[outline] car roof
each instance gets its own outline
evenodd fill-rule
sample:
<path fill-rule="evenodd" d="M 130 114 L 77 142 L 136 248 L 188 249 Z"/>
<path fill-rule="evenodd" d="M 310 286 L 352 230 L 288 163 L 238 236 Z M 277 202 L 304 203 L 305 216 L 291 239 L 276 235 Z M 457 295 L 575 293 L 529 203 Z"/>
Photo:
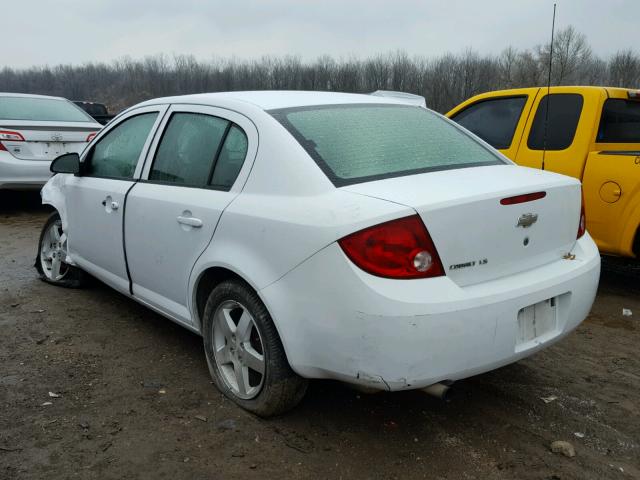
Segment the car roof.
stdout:
<path fill-rule="evenodd" d="M 562 91 L 573 90 L 577 92 L 584 91 L 611 91 L 624 92 L 638 90 L 633 88 L 600 86 L 564 85 L 554 85 L 549 88 L 551 93 Z M 538 90 L 546 91 L 548 86 L 538 86 L 534 87 L 530 87 L 507 89 L 489 91 L 480 93 L 470 98 L 479 98 L 484 97 L 489 98 L 497 96 L 520 95 L 528 93 L 532 93 Z"/>
<path fill-rule="evenodd" d="M 65 98 L 61 97 L 44 95 L 30 94 L 19 93 L 7 92 L 0 92 L 0 97 L 12 97 L 35 98 L 49 99 L 64 100 L 68 100 Z"/>
<path fill-rule="evenodd" d="M 406 105 L 408 101 L 396 98 L 375 96 L 364 94 L 312 91 L 292 91 L 277 90 L 273 91 L 241 91 L 208 93 L 159 98 L 147 101 L 136 106 L 152 105 L 162 103 L 191 103 L 217 106 L 219 101 L 227 101 L 238 102 L 252 105 L 266 111 L 275 109 L 336 104 L 357 104 L 368 103 L 401 104 Z"/>

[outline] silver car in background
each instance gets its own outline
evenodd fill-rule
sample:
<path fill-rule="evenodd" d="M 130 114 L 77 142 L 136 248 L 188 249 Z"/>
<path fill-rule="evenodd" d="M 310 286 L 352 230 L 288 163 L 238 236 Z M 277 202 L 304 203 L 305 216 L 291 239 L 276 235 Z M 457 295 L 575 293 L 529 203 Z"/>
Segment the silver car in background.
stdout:
<path fill-rule="evenodd" d="M 0 93 L 0 189 L 22 189 L 41 188 L 51 175 L 49 168 L 51 161 L 63 153 L 81 152 L 91 139 L 102 126 L 80 108 L 64 98 L 47 96 L 10 93 Z"/>

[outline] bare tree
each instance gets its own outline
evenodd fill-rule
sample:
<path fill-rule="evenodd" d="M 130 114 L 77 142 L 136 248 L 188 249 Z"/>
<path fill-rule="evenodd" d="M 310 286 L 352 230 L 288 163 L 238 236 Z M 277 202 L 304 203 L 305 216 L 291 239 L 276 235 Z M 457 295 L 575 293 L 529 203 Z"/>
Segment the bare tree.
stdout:
<path fill-rule="evenodd" d="M 556 34 L 553 47 L 552 83 L 555 85 L 564 85 L 577 83 L 592 61 L 592 51 L 587 42 L 585 35 L 576 31 L 573 26 L 568 26 Z M 548 71 L 550 48 L 550 43 L 538 47 L 538 56 L 541 69 Z"/>
<path fill-rule="evenodd" d="M 446 53 L 433 58 L 409 57 L 406 52 L 398 51 L 362 59 L 352 57 L 335 59 L 327 54 L 307 63 L 297 56 L 269 57 L 249 60 L 215 57 L 208 61 L 201 61 L 190 55 L 155 55 L 136 60 L 125 56 L 110 63 L 89 63 L 78 65 L 36 66 L 24 69 L 0 68 L 0 91 L 51 94 L 76 99 L 102 101 L 115 111 L 146 99 L 159 96 L 229 90 L 292 89 L 367 92 L 383 89 L 393 89 L 424 95 L 429 107 L 444 112 L 472 95 L 491 90 L 546 85 L 550 47 L 546 44 L 532 49 L 518 50 L 508 46 L 499 56 L 481 54 L 469 49 L 458 55 Z M 631 49 L 618 52 L 609 59 L 600 59 L 592 53 L 585 36 L 571 26 L 559 31 L 554 42 L 552 84 L 608 84 L 638 88 L 640 82 L 640 56 Z"/>
<path fill-rule="evenodd" d="M 608 77 L 610 85 L 615 86 L 636 88 L 640 86 L 640 56 L 631 50 L 620 51 L 613 55 L 609 62 L 608 69 Z"/>

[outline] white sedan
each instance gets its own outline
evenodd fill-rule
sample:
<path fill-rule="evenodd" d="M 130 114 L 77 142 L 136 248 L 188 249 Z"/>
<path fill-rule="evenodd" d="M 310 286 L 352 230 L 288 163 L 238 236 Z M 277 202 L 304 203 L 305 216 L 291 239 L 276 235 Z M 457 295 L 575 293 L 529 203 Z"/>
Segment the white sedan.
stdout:
<path fill-rule="evenodd" d="M 0 93 L 0 189 L 40 189 L 51 175 L 50 168 L 51 161 L 61 154 L 71 152 L 80 153 L 90 140 L 102 126 L 80 108 L 64 98 L 36 95 L 9 93 Z"/>
<path fill-rule="evenodd" d="M 115 289 L 202 336 L 210 372 L 217 387 L 242 407 L 262 416 L 279 414 L 294 406 L 304 394 L 309 379 L 328 378 L 380 390 L 420 389 L 451 382 L 514 362 L 556 342 L 576 327 L 588 315 L 598 286 L 600 259 L 596 246 L 586 231 L 580 183 L 566 176 L 517 166 L 462 128 L 426 108 L 410 104 L 402 98 L 318 92 L 235 92 L 172 97 L 147 101 L 125 111 L 103 129 L 83 153 L 60 156 L 51 166 L 56 175 L 42 189 L 43 202 L 56 208 L 42 231 L 36 265 L 44 281 L 63 286 L 81 286 L 87 272 Z"/>

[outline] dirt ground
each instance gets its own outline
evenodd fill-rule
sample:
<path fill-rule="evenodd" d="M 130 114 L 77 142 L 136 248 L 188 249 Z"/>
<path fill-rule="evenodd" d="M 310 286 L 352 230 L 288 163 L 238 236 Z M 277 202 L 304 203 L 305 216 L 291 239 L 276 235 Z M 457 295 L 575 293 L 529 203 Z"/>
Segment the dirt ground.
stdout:
<path fill-rule="evenodd" d="M 0 479 L 146 479 L 315 478 L 554 479 L 640 479 L 640 274 L 630 269 L 605 268 L 592 314 L 574 333 L 554 347 L 511 366 L 456 383 L 452 402 L 445 403 L 419 392 L 365 395 L 333 382 L 313 382 L 303 403 L 287 416 L 267 421 L 251 416 L 224 398 L 209 381 L 200 338 L 102 285 L 83 290 L 58 289 L 38 280 L 33 265 L 39 232 L 48 212 L 38 205 L 38 194 L 4 194 L 0 195 L 0 353 Z M 554 440 L 569 440 L 577 454 L 572 459 L 549 450 Z M 634 316 L 622 316 L 623 307 L 631 310 Z"/>

